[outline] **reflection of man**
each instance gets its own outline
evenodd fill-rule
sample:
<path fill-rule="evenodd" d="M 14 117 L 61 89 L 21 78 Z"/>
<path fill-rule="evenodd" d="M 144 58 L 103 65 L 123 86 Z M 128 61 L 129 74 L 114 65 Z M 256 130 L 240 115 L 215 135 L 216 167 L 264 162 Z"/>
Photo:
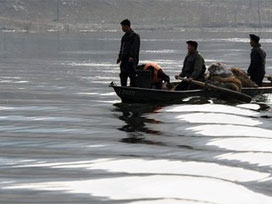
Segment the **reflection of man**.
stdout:
<path fill-rule="evenodd" d="M 114 112 L 116 112 L 115 116 L 119 118 L 122 121 L 126 123 L 119 128 L 118 127 L 119 130 L 127 132 L 126 137 L 122 139 L 121 138 L 121 142 L 134 143 L 154 143 L 155 145 L 155 142 L 144 140 L 146 139 L 143 134 L 144 133 L 150 133 L 158 135 L 160 134 L 160 132 L 156 130 L 151 129 L 145 124 L 147 120 L 146 116 L 145 118 L 145 113 L 151 113 L 156 112 L 161 109 L 161 107 L 157 105 L 151 105 L 153 104 L 142 106 L 144 105 L 138 104 L 131 104 L 117 103 L 112 105 L 116 107 Z M 149 119 L 150 124 L 151 122 L 158 123 L 158 121 L 153 120 Z"/>
<path fill-rule="evenodd" d="M 196 41 L 188 41 L 186 42 L 188 46 L 187 49 L 188 49 L 188 53 L 184 61 L 182 71 L 179 75 L 175 76 L 177 80 L 178 77 L 186 77 L 186 78 L 200 81 L 204 81 L 204 74 L 206 69 L 205 64 L 205 62 L 203 58 L 199 53 L 197 50 L 198 44 Z M 176 88 L 176 90 L 183 90 L 193 87 L 188 82 L 182 81 Z"/>
<path fill-rule="evenodd" d="M 262 84 L 263 79 L 265 75 L 265 67 L 266 55 L 265 51 L 261 48 L 261 44 L 259 43 L 260 37 L 253 34 L 250 34 L 250 44 L 252 48 L 250 58 L 251 59 L 249 67 L 247 71 L 248 75 L 249 75 L 251 80 L 255 82 L 258 86 L 261 86 Z"/>
<path fill-rule="evenodd" d="M 154 62 L 148 62 L 142 65 L 144 70 L 150 70 L 152 74 L 152 86 L 154 86 L 154 88 L 160 89 L 162 88 L 162 84 L 166 82 L 166 83 L 170 83 L 170 77 L 164 73 L 164 72 L 161 66 Z"/>
<path fill-rule="evenodd" d="M 120 23 L 122 28 L 122 31 L 125 32 L 125 33 L 121 40 L 121 46 L 117 62 L 118 65 L 121 61 L 120 68 L 120 74 L 121 86 L 127 86 L 127 79 L 129 76 L 130 80 L 130 86 L 135 86 L 135 82 L 136 74 L 135 69 L 138 63 L 139 59 L 140 42 L 140 38 L 138 34 L 137 34 L 131 29 L 130 25 L 130 22 L 127 18 Z"/>

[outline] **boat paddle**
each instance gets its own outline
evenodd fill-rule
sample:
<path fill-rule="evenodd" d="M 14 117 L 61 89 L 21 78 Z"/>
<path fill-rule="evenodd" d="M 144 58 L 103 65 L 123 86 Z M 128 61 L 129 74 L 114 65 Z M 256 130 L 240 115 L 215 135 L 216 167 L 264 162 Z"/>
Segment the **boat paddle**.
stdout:
<path fill-rule="evenodd" d="M 179 79 L 190 83 L 190 82 L 194 84 L 204 88 L 208 88 L 208 90 L 210 90 L 215 91 L 215 95 L 219 95 L 219 96 L 224 98 L 227 99 L 235 99 L 244 102 L 249 103 L 252 99 L 250 96 L 243 93 L 225 88 L 214 85 L 210 83 L 205 83 L 200 81 L 189 79 L 184 78 L 179 76 L 179 77 L 176 78 Z"/>

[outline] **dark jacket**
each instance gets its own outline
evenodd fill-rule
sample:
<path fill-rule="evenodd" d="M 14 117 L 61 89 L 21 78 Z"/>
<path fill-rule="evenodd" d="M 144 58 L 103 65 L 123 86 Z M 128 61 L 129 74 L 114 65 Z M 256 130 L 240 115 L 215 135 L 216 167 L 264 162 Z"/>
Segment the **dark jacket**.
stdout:
<path fill-rule="evenodd" d="M 128 60 L 129 57 L 132 57 L 134 60 L 135 64 L 138 64 L 139 60 L 140 42 L 140 36 L 132 30 L 130 31 L 132 32 L 125 33 L 121 40 L 121 45 L 119 55 L 119 59 L 122 61 Z"/>
<path fill-rule="evenodd" d="M 264 50 L 262 49 L 260 44 L 257 44 L 256 46 L 252 48 L 250 56 L 251 61 L 248 69 L 247 72 L 251 79 L 251 80 L 255 82 L 256 84 L 261 85 L 265 74 L 265 68 L 266 54 Z"/>
<path fill-rule="evenodd" d="M 205 62 L 203 58 L 198 52 L 199 51 L 195 51 L 191 53 L 188 53 L 184 61 L 182 71 L 180 75 L 182 77 L 186 77 L 191 78 L 195 80 L 204 80 L 204 74 L 206 70 Z"/>

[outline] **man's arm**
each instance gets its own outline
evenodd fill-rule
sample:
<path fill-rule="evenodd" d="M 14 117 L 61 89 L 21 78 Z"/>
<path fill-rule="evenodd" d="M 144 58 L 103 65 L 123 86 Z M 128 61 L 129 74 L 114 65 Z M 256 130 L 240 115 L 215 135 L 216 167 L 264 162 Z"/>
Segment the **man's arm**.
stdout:
<path fill-rule="evenodd" d="M 194 69 L 192 75 L 191 74 L 190 78 L 195 79 L 197 79 L 200 75 L 202 71 L 203 65 L 203 60 L 201 56 L 199 54 L 196 58 L 194 66 Z"/>
<path fill-rule="evenodd" d="M 140 36 L 138 34 L 134 33 L 133 36 L 133 38 L 130 52 L 129 61 L 132 62 L 136 59 L 136 55 L 137 57 L 139 53 L 138 54 L 140 46 Z"/>
<path fill-rule="evenodd" d="M 164 81 L 170 83 L 170 77 L 167 75 L 160 69 L 158 72 L 158 78 L 160 78 Z"/>
<path fill-rule="evenodd" d="M 188 55 L 187 55 L 184 60 L 183 62 L 183 66 L 180 74 L 179 75 L 175 75 L 175 79 L 178 79 L 180 77 L 185 77 L 184 69 L 186 60 L 187 60 Z"/>
<path fill-rule="evenodd" d="M 249 75 L 252 75 L 260 65 L 261 62 L 259 61 L 261 60 L 259 52 L 257 50 L 253 50 L 251 53 L 250 57 L 251 61 L 250 59 L 250 64 L 248 69 L 247 71 Z"/>
<path fill-rule="evenodd" d="M 120 48 L 118 56 L 116 63 L 119 64 L 121 61 L 121 56 L 123 44 L 123 38 L 122 36 Z"/>

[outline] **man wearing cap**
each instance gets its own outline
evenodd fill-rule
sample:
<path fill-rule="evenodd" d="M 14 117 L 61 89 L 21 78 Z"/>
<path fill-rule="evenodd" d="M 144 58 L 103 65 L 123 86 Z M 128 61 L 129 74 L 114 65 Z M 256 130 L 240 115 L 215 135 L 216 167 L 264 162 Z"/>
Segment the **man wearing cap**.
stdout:
<path fill-rule="evenodd" d="M 265 68 L 266 54 L 261 45 L 259 42 L 260 39 L 259 36 L 252 34 L 250 34 L 250 44 L 252 48 L 250 56 L 250 64 L 248 69 L 247 72 L 250 77 L 251 80 L 255 82 L 258 86 L 262 86 L 262 82 L 265 75 Z"/>
<path fill-rule="evenodd" d="M 132 30 L 130 26 L 130 22 L 127 18 L 120 23 L 122 28 L 122 31 L 125 32 L 125 33 L 121 40 L 121 44 L 120 51 L 118 56 L 117 63 L 118 65 L 121 61 L 120 68 L 120 74 L 121 86 L 127 86 L 127 82 L 128 76 L 130 79 L 130 86 L 135 86 L 136 75 L 136 71 L 135 70 L 138 64 L 139 60 L 140 40 L 140 39 L 139 35 Z"/>
<path fill-rule="evenodd" d="M 187 45 L 188 53 L 184 61 L 182 70 L 180 74 L 175 76 L 176 80 L 180 77 L 185 77 L 189 79 L 189 80 L 194 79 L 192 80 L 204 81 L 204 74 L 206 69 L 205 62 L 203 58 L 197 50 L 199 44 L 195 41 L 186 41 Z M 181 90 L 198 88 L 194 86 L 194 85 L 184 81 L 182 81 L 176 88 L 176 90 Z"/>

